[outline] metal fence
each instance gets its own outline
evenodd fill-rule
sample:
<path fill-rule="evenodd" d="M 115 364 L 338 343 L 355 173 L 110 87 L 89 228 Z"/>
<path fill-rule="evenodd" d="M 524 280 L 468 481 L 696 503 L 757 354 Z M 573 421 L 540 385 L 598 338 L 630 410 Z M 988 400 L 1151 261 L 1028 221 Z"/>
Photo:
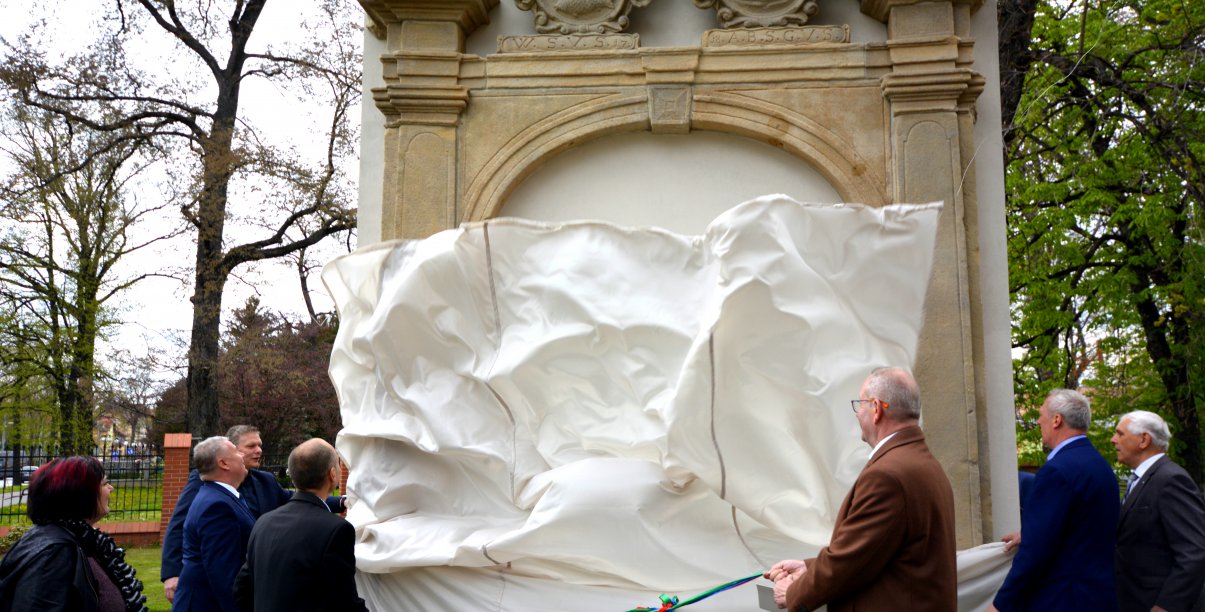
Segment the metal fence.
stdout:
<path fill-rule="evenodd" d="M 276 476 L 279 483 L 286 489 L 292 489 L 293 486 L 290 478 L 287 473 L 287 463 L 288 453 L 278 455 L 271 455 L 265 454 L 261 456 L 259 469 L 269 472 Z"/>
<path fill-rule="evenodd" d="M 110 499 L 110 511 L 104 522 L 132 522 L 159 521 L 162 502 L 163 456 L 152 453 L 97 457 L 104 465 L 107 476 L 114 489 Z M 57 457 L 53 455 L 7 451 L 0 462 L 0 525 L 29 525 L 26 511 L 28 477 L 40 466 Z"/>

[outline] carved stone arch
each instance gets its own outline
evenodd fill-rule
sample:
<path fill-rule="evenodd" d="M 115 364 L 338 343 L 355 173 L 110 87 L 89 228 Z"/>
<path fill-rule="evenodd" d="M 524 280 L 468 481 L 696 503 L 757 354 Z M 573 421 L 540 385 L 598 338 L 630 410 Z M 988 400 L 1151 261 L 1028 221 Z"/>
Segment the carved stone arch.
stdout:
<path fill-rule="evenodd" d="M 700 93 L 694 96 L 691 117 L 692 128 L 745 136 L 781 148 L 816 169 L 835 189 L 844 201 L 880 205 L 888 202 L 885 178 L 853 151 L 853 147 L 819 124 L 786 108 L 744 96 L 721 93 Z M 648 96 L 608 96 L 571 107 L 532 125 L 515 136 L 490 159 L 465 191 L 463 221 L 483 220 L 497 215 L 507 197 L 521 181 L 558 153 L 603 136 L 625 132 L 649 130 Z"/>
<path fill-rule="evenodd" d="M 647 95 L 612 95 L 579 104 L 549 116 L 523 130 L 497 151 L 476 176 L 464 193 L 465 210 L 461 216 L 462 221 L 473 221 L 486 219 L 496 216 L 506 198 L 522 180 L 545 162 L 566 149 L 609 134 L 646 130 L 648 126 Z"/>
<path fill-rule="evenodd" d="M 745 96 L 720 92 L 695 95 L 692 116 L 692 129 L 704 129 L 739 134 L 779 147 L 811 165 L 827 179 L 844 201 L 876 205 L 889 203 L 886 179 L 881 172 L 855 152 L 854 146 L 815 121 L 784 107 Z"/>

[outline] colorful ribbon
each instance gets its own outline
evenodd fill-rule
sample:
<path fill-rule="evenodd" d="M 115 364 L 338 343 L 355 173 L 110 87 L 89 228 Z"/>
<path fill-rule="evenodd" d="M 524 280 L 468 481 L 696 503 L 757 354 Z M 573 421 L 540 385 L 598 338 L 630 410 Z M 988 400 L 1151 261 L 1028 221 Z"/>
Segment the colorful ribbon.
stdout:
<path fill-rule="evenodd" d="M 679 609 L 702 600 L 719 593 L 742 585 L 762 576 L 761 572 L 732 581 L 711 589 L 684 601 L 679 601 L 678 597 L 664 594 L 660 595 L 661 606 L 657 608 L 638 607 L 626 612 L 666 612 Z"/>

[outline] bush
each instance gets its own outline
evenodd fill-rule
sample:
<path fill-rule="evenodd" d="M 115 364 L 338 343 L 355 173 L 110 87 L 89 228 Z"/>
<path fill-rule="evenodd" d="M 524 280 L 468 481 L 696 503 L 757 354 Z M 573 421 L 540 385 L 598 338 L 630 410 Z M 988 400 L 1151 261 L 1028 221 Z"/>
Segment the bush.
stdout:
<path fill-rule="evenodd" d="M 29 526 L 19 525 L 11 527 L 7 535 L 0 537 L 0 554 L 6 554 L 17 542 L 25 533 L 29 528 Z"/>

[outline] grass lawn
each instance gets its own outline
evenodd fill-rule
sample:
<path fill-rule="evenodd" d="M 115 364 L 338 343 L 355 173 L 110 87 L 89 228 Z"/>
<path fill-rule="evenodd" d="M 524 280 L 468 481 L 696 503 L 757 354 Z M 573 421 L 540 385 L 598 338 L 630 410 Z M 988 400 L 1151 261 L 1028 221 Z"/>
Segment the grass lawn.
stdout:
<path fill-rule="evenodd" d="M 150 612 L 170 612 L 171 604 L 166 600 L 159 577 L 161 561 L 161 547 L 152 548 L 134 548 L 126 549 L 126 561 L 137 571 L 137 576 L 143 583 L 144 587 L 143 591 L 147 598 L 147 606 Z"/>

